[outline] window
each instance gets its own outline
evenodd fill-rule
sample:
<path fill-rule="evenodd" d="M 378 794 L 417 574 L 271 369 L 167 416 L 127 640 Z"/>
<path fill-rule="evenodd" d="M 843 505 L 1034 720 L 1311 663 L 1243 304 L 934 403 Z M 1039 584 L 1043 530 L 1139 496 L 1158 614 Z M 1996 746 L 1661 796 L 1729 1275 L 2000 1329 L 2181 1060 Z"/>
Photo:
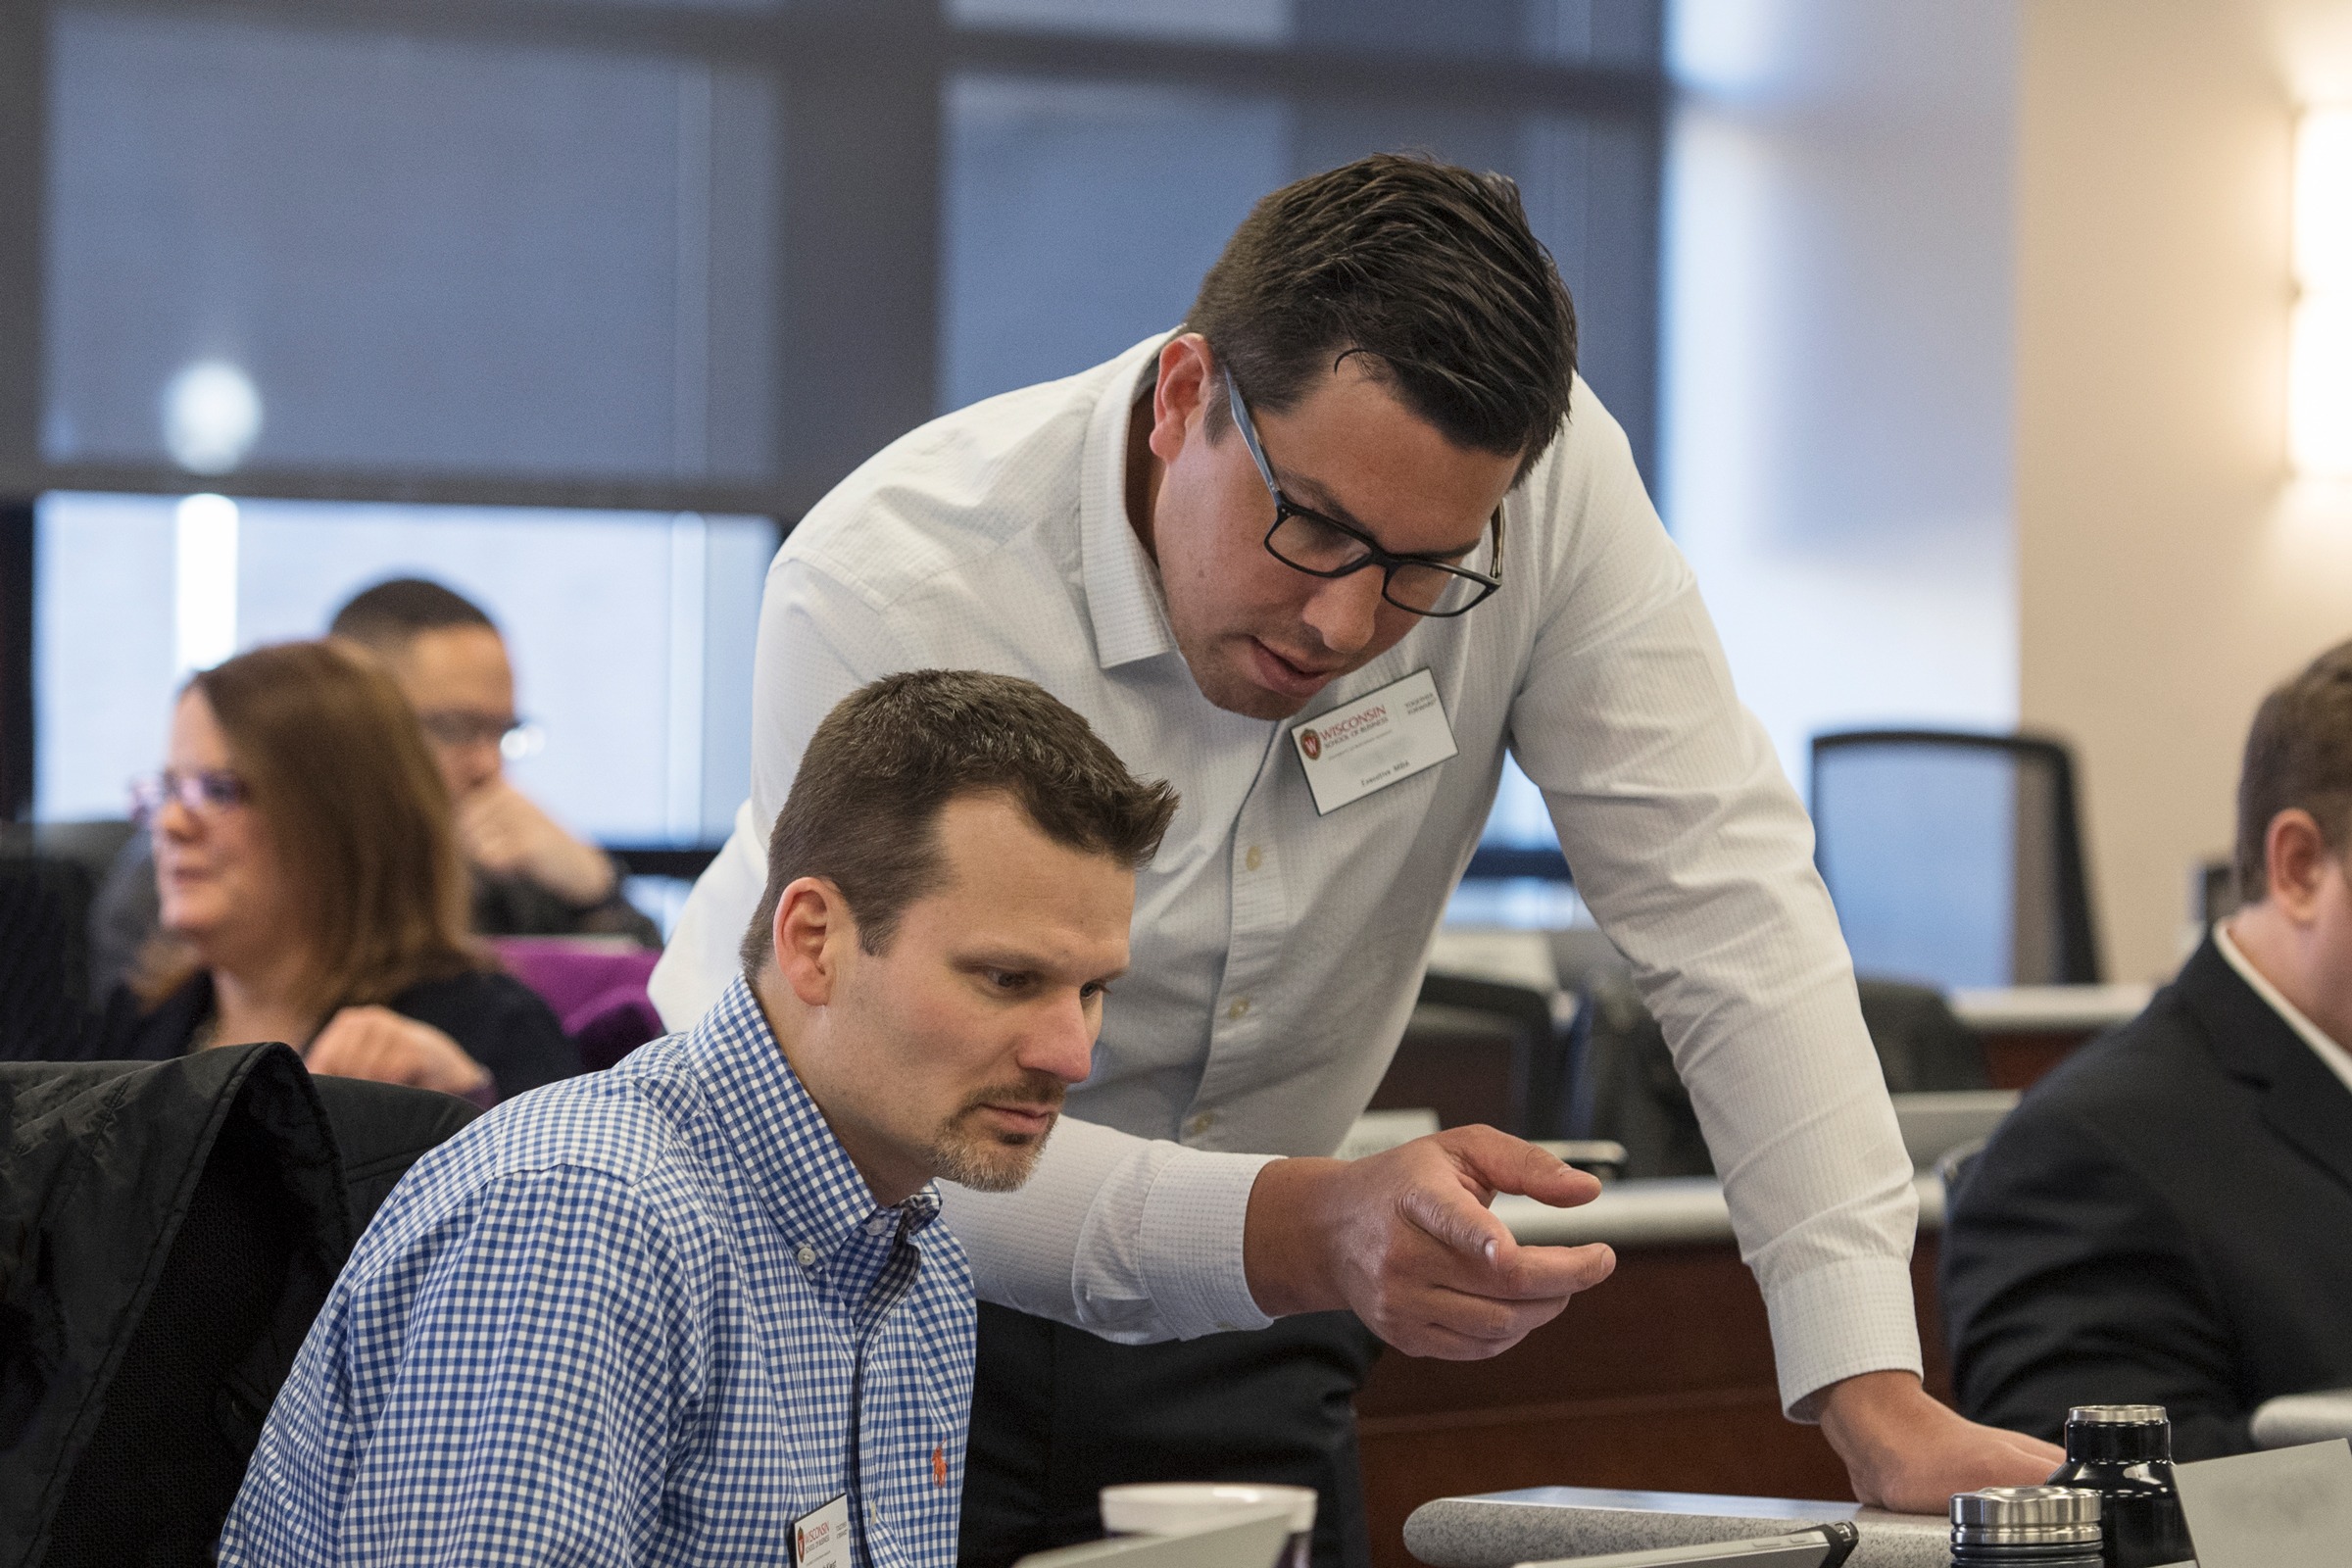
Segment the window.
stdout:
<path fill-rule="evenodd" d="M 232 7 L 141 0 L 38 0 L 0 10 L 0 202 L 38 220 L 0 236 L 0 793 L 13 815 L 116 811 L 124 776 L 152 765 L 165 694 L 189 656 L 315 630 L 347 590 L 391 569 L 424 569 L 480 598 L 508 625 L 545 749 L 516 771 L 573 825 L 606 838 L 686 844 L 720 836 L 743 784 L 752 612 L 775 533 L 875 449 L 944 408 L 1082 368 L 1180 319 L 1203 270 L 1252 201 L 1292 177 L 1376 150 L 1414 149 L 1513 173 L 1578 302 L 1585 370 L 1647 461 L 1652 444 L 1658 185 L 1666 93 L 1656 0 L 258 0 Z M 1504 799 L 1495 848 L 1542 852 L 1541 821 Z"/>
<path fill-rule="evenodd" d="M 518 710 L 529 725 L 509 755 L 515 782 L 574 830 L 610 843 L 696 843 L 722 838 L 749 784 L 751 670 L 761 581 L 776 536 L 767 518 L 522 510 L 51 493 L 38 507 L 36 628 L 36 816 L 53 821 L 122 815 L 128 780 L 159 765 L 173 689 L 189 670 L 257 644 L 318 635 L 353 592 L 393 575 L 430 576 L 474 600 L 500 624 L 515 666 Z"/>

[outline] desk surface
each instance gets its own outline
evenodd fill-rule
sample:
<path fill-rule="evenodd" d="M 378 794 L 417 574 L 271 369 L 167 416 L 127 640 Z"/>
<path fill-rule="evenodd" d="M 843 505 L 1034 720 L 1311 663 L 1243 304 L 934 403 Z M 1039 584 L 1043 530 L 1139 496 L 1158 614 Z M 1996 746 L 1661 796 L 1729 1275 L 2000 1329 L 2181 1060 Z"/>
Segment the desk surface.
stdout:
<path fill-rule="evenodd" d="M 1434 1568 L 1506 1568 L 1512 1564 L 1555 1558 L 1761 1538 L 1790 1532 L 1811 1523 L 1852 1520 L 1863 1536 L 1849 1568 L 1946 1568 L 1949 1558 L 1947 1522 L 1933 1516 L 1892 1514 L 1848 1503 L 1558 1487 L 1540 1488 L 1433 1500 L 1413 1512 L 1403 1531 L 1408 1550 Z"/>
<path fill-rule="evenodd" d="M 1533 1245 L 1579 1245 L 1602 1241 L 1618 1247 L 1669 1247 L 1735 1241 L 1728 1205 L 1720 1183 L 1712 1178 L 1657 1178 L 1621 1181 L 1604 1188 L 1594 1201 L 1575 1208 L 1556 1208 L 1514 1194 L 1497 1196 L 1492 1207 L 1521 1243 Z M 1943 1220 L 1944 1196 L 1941 1182 L 1933 1173 L 1920 1173 L 1913 1182 L 1919 1198 L 1919 1225 L 1921 1232 L 1939 1232 Z"/>

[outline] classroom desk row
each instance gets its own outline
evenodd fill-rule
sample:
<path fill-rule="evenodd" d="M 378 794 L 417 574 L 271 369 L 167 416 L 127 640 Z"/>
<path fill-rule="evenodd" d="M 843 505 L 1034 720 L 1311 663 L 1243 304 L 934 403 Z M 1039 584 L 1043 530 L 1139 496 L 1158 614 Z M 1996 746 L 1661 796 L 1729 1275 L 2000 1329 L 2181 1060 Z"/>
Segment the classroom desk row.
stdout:
<path fill-rule="evenodd" d="M 1481 1363 L 1383 1357 L 1357 1399 L 1368 1513 L 1378 1568 L 1414 1568 L 1401 1532 L 1414 1508 L 1433 1499 L 1549 1485 L 1851 1501 L 1843 1468 L 1817 1430 L 1782 1416 L 1764 1302 L 1737 1249 L 1720 1186 L 1710 1178 L 1618 1182 L 1586 1207 L 1562 1211 L 1507 1196 L 1494 1206 L 1524 1242 L 1610 1242 L 1620 1256 L 1615 1276 L 1505 1354 Z M 2095 1033 L 2132 1016 L 2147 1004 L 2149 986 L 2019 987 L 1952 993 L 1953 1011 L 1982 1039 L 1994 1090 L 2022 1091 Z M 1911 1267 L 1928 1388 L 1948 1400 L 1951 1384 L 1935 1285 L 1943 1211 L 1943 1187 L 1928 1168 L 1946 1142 L 1929 1102 L 1973 1101 L 1986 1096 L 1903 1097 L 1902 1120 L 1917 1164 L 1921 1221 Z M 1514 933 L 1463 933 L 1441 945 L 1438 961 L 1488 978 L 1540 988 L 1550 958 Z"/>
<path fill-rule="evenodd" d="M 1494 1206 L 1521 1240 L 1533 1243 L 1609 1242 L 1619 1253 L 1615 1275 L 1512 1349 L 1486 1362 L 1451 1362 L 1384 1354 L 1357 1400 L 1368 1515 L 1378 1568 L 1412 1568 L 1402 1530 L 1413 1509 L 1436 1498 L 1555 1485 L 1827 1499 L 1849 1498 L 1843 1468 L 1817 1430 L 1782 1416 L 1764 1304 L 1754 1279 L 1740 1258 L 1720 1186 L 1707 1178 L 1618 1182 L 1588 1206 L 1563 1211 L 1505 1196 Z M 1912 1267 L 1929 1388 L 1948 1399 L 1949 1374 L 1936 1309 L 1935 1268 L 1943 1212 L 1943 1188 L 1934 1175 L 1921 1175 L 1919 1239 Z"/>

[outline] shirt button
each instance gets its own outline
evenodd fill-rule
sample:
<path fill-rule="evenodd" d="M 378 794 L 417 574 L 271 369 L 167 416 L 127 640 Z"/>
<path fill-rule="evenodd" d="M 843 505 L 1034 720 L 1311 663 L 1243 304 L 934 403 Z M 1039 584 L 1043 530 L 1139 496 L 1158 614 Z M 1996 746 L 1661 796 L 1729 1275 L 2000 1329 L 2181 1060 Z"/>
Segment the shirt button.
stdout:
<path fill-rule="evenodd" d="M 864 1223 L 863 1228 L 866 1234 L 878 1237 L 886 1233 L 890 1228 L 890 1221 L 887 1216 L 876 1214 L 868 1218 Z"/>
<path fill-rule="evenodd" d="M 796 1260 L 804 1267 L 811 1266 L 816 1262 L 817 1254 L 813 1247 L 803 1243 L 797 1249 L 795 1254 Z"/>
<path fill-rule="evenodd" d="M 1256 871 L 1261 867 L 1263 860 L 1263 852 L 1259 846 L 1252 845 L 1248 849 L 1245 859 L 1246 868 L 1250 871 Z"/>
<path fill-rule="evenodd" d="M 1203 1134 L 1214 1124 L 1214 1113 L 1203 1111 L 1193 1115 L 1186 1123 L 1186 1130 L 1189 1135 L 1196 1136 Z"/>
<path fill-rule="evenodd" d="M 1249 1012 L 1250 1005 L 1250 999 L 1245 996 L 1234 1000 L 1227 1008 L 1228 1019 L 1238 1020 Z"/>

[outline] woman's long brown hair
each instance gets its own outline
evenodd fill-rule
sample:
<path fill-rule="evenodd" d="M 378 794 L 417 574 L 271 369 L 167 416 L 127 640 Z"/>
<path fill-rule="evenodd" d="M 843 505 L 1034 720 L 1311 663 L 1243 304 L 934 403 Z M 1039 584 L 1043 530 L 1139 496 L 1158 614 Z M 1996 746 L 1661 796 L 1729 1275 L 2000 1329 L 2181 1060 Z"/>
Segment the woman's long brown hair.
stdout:
<path fill-rule="evenodd" d="M 369 655 L 342 644 L 316 640 L 261 647 L 191 677 L 184 690 L 202 694 L 224 736 L 233 767 L 290 884 L 315 958 L 301 1001 L 321 1020 L 337 1006 L 384 1003 L 411 985 L 488 965 L 466 934 L 468 889 L 453 827 L 451 801 L 415 715 L 394 680 Z M 142 968 L 138 990 L 153 1003 L 199 968 L 193 954 L 167 934 Z"/>

